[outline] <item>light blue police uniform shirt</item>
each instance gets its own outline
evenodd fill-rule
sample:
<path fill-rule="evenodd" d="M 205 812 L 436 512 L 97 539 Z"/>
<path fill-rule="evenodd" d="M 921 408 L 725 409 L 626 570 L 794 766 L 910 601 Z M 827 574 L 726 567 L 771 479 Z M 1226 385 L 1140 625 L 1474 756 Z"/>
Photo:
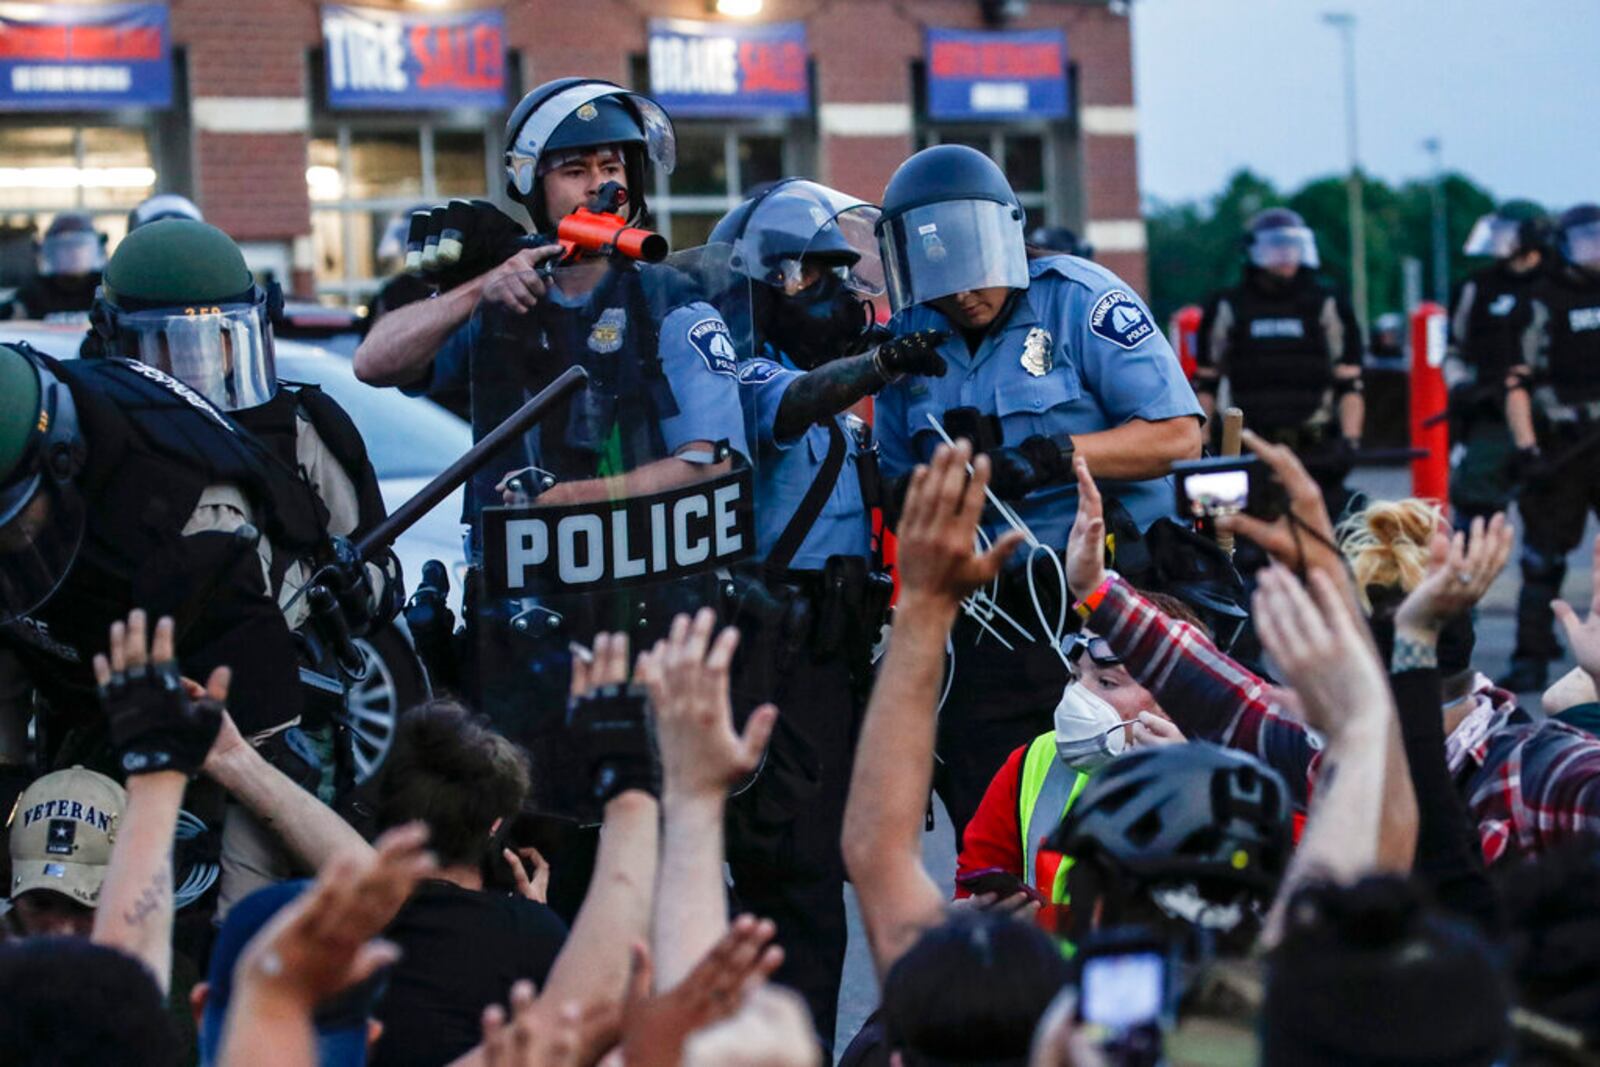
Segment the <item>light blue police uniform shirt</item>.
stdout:
<path fill-rule="evenodd" d="M 1084 434 L 1111 429 L 1136 418 L 1152 421 L 1203 414 L 1164 334 L 1134 290 L 1115 275 L 1090 261 L 1062 255 L 1030 260 L 1030 287 L 1018 296 L 1007 319 L 985 336 L 975 355 L 945 316 L 927 304 L 903 311 L 890 324 L 898 335 L 938 328 L 952 333 L 938 350 L 950 366 L 944 378 L 908 377 L 883 389 L 876 402 L 874 422 L 885 479 L 901 477 L 930 457 L 941 439 L 928 422 L 929 414 L 942 423 L 946 410 L 967 406 L 999 416 L 1004 444 L 1013 447 L 1033 435 Z M 1077 509 L 1076 483 L 1040 488 L 1011 506 L 1042 542 L 1059 550 L 1064 547 Z M 1119 498 L 1141 529 L 1174 511 L 1172 479 L 1166 477 L 1140 481 L 1099 481 L 1103 492 Z M 993 536 L 1009 528 L 989 510 L 983 527 Z M 1025 353 L 1029 356 L 1037 375 L 1024 366 Z"/>
<path fill-rule="evenodd" d="M 755 498 L 759 558 L 767 559 L 822 468 L 831 441 L 826 425 L 812 423 L 800 437 L 782 441 L 772 432 L 783 395 L 801 373 L 782 359 L 769 355 L 748 360 L 740 369 L 740 382 L 751 403 L 754 424 L 750 435 L 756 443 Z M 844 424 L 844 416 L 835 417 L 846 443 L 846 458 L 837 480 L 823 508 L 787 567 L 796 570 L 820 570 L 831 555 L 866 556 L 870 554 L 870 521 L 863 502 L 857 466 L 857 441 Z"/>
<path fill-rule="evenodd" d="M 725 439 L 734 452 L 750 457 L 737 376 L 737 354 L 721 315 L 708 303 L 696 301 L 674 308 L 663 319 L 658 330 L 658 355 L 679 412 L 660 421 L 663 438 L 669 455 L 696 441 L 715 443 Z M 460 405 L 470 397 L 471 381 L 470 355 L 475 344 L 477 317 L 457 328 L 446 340 L 433 360 L 430 376 L 404 391 L 433 398 L 447 406 Z"/>

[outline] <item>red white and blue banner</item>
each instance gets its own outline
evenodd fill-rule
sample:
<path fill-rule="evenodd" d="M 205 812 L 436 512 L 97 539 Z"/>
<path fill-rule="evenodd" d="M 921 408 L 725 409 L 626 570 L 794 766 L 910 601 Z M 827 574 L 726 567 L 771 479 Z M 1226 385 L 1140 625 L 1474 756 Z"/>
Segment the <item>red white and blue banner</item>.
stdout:
<path fill-rule="evenodd" d="M 506 103 L 505 29 L 502 10 L 484 9 L 456 12 L 404 11 L 328 4 L 321 9 L 328 105 L 336 109 L 384 109 L 503 108 Z"/>
<path fill-rule="evenodd" d="M 677 19 L 652 19 L 649 24 L 650 95 L 673 117 L 728 117 L 806 114 L 810 109 L 810 82 L 806 33 L 804 22 L 745 24 Z"/>
<path fill-rule="evenodd" d="M 1058 29 L 1015 31 L 967 31 L 930 28 L 927 32 L 927 96 L 929 117 L 936 120 L 1057 119 L 1068 115 L 1067 44 L 1065 33 Z"/>
<path fill-rule="evenodd" d="M 165 108 L 171 104 L 172 74 L 167 7 L 163 4 L 76 5 L 29 3 L 0 3 L 0 110 L 78 110 L 129 107 Z"/>

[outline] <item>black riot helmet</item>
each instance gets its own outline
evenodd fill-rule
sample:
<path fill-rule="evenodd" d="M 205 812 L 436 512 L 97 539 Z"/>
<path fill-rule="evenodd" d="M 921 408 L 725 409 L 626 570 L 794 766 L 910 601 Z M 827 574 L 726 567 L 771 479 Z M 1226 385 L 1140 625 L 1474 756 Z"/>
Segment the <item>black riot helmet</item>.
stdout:
<path fill-rule="evenodd" d="M 105 267 L 105 237 L 95 230 L 92 219 L 86 214 L 75 212 L 63 212 L 55 217 L 47 229 L 39 248 L 38 271 L 42 276 L 51 277 L 84 278 L 96 275 Z"/>
<path fill-rule="evenodd" d="M 546 82 L 523 97 L 507 121 L 503 139 L 507 195 L 525 206 L 539 231 L 552 232 L 556 223 L 546 213 L 541 179 L 567 153 L 613 145 L 622 150 L 626 168 L 630 222 L 637 224 L 646 212 L 645 184 L 652 164 L 670 175 L 675 165 L 675 133 L 668 115 L 650 98 L 598 79 L 566 78 Z"/>
<path fill-rule="evenodd" d="M 874 317 L 870 301 L 884 292 L 883 273 L 874 235 L 878 208 L 809 180 L 790 178 L 777 182 L 728 213 L 712 231 L 707 245 L 727 249 L 729 276 L 756 284 L 740 286 L 740 294 L 748 293 L 752 323 L 760 330 L 760 340 L 770 342 L 805 370 L 840 356 L 854 353 Z M 724 314 L 740 318 L 734 292 L 728 292 Z"/>
<path fill-rule="evenodd" d="M 1316 270 L 1320 265 L 1315 236 L 1299 213 L 1287 208 L 1262 209 L 1246 222 L 1243 245 L 1247 262 L 1251 267 L 1265 270 L 1292 264 L 1298 268 Z"/>
<path fill-rule="evenodd" d="M 1476 221 L 1463 247 L 1464 255 L 1492 257 L 1499 260 L 1509 260 L 1530 251 L 1542 250 L 1550 245 L 1552 233 L 1548 214 L 1537 204 L 1525 198 L 1506 201 L 1497 209 L 1482 216 Z"/>
<path fill-rule="evenodd" d="M 891 307 L 895 312 L 960 292 L 993 287 L 1024 289 L 1030 284 L 1021 207 L 1003 172 L 989 157 L 968 146 L 952 144 L 931 147 L 914 154 L 897 169 L 885 190 L 882 213 L 877 225 Z"/>
<path fill-rule="evenodd" d="M 1094 247 L 1083 239 L 1072 229 L 1062 226 L 1038 226 L 1027 234 L 1027 243 L 1031 246 L 1051 252 L 1071 255 L 1087 259 L 1093 259 Z"/>
<path fill-rule="evenodd" d="M 1074 916 L 1088 917 L 1103 902 L 1105 923 L 1127 921 L 1117 910 L 1138 905 L 1186 927 L 1210 930 L 1219 936 L 1250 932 L 1274 894 L 1291 855 L 1290 792 L 1277 772 L 1252 756 L 1201 741 L 1134 751 L 1112 761 L 1093 778 L 1045 845 L 1075 861 L 1068 878 Z M 1075 938 L 1088 931 L 1075 925 Z M 1101 899 L 1084 899 L 1086 890 Z"/>
<path fill-rule="evenodd" d="M 87 456 L 71 391 L 36 350 L 21 342 L 0 345 L 0 624 L 30 613 L 47 601 L 67 575 L 84 537 L 86 511 L 75 482 Z"/>
<path fill-rule="evenodd" d="M 1557 242 L 1561 255 L 1570 265 L 1591 275 L 1600 276 L 1600 205 L 1589 203 L 1570 208 L 1559 217 L 1556 227 Z"/>

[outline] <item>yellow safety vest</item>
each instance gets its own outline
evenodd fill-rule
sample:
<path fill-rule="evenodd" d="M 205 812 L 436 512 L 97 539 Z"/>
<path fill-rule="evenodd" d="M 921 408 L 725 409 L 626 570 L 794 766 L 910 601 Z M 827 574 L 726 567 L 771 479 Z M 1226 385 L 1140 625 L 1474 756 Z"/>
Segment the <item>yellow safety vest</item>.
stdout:
<path fill-rule="evenodd" d="M 1038 857 L 1042 841 L 1053 832 L 1090 780 L 1087 774 L 1069 768 L 1057 756 L 1054 731 L 1039 736 L 1030 744 L 1023 762 L 1019 794 L 1019 826 L 1022 832 L 1025 861 L 1024 872 L 1027 882 L 1045 893 L 1046 887 L 1039 885 Z M 1063 857 L 1048 892 L 1048 900 L 1055 905 L 1067 903 L 1066 879 L 1073 861 L 1068 857 Z"/>

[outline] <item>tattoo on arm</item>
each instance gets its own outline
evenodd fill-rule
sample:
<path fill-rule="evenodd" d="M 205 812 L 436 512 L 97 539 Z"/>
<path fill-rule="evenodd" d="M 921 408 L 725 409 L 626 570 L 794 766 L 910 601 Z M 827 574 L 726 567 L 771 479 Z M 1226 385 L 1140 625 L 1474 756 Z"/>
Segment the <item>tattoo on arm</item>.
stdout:
<path fill-rule="evenodd" d="M 1393 650 L 1391 654 L 1390 670 L 1393 675 L 1413 670 L 1436 668 L 1438 664 L 1437 649 L 1436 644 L 1429 644 L 1404 635 L 1396 634 L 1394 641 Z"/>
<path fill-rule="evenodd" d="M 787 440 L 799 437 L 809 426 L 841 413 L 857 401 L 881 388 L 885 384 L 873 365 L 873 353 L 833 361 L 806 373 L 793 381 L 783 394 L 774 422 L 773 433 L 777 439 Z"/>
<path fill-rule="evenodd" d="M 124 913 L 124 920 L 129 926 L 142 927 L 151 916 L 166 907 L 171 897 L 171 855 L 169 851 L 168 861 L 153 877 Z"/>

